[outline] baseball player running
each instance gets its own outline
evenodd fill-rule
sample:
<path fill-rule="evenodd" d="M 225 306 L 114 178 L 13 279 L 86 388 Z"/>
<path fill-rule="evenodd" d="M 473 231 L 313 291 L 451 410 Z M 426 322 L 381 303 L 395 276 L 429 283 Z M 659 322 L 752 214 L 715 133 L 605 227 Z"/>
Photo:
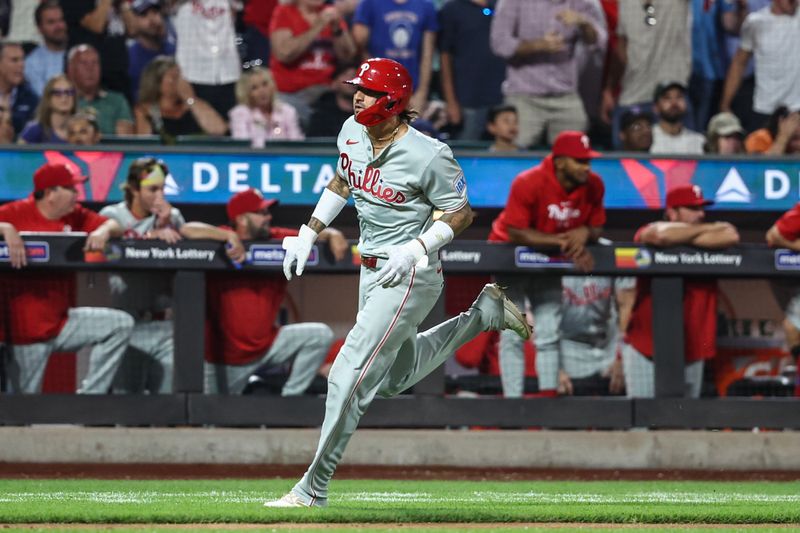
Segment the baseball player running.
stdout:
<path fill-rule="evenodd" d="M 348 197 L 353 196 L 360 223 L 359 249 L 362 263 L 359 292 L 359 310 L 356 321 L 330 371 L 325 417 L 316 454 L 303 478 L 281 499 L 264 503 L 268 507 L 327 506 L 328 485 L 353 431 L 376 394 L 389 398 L 412 386 L 437 367 L 458 347 L 484 330 L 511 329 L 525 339 L 532 333 L 519 310 L 506 297 L 497 285 L 487 284 L 469 310 L 420 334 L 416 329 L 437 301 L 444 285 L 438 250 L 471 224 L 472 212 L 468 202 L 465 178 L 449 147 L 418 132 L 408 124 L 415 114 L 407 108 L 412 92 L 412 80 L 405 68 L 393 60 L 378 58 L 366 60 L 350 83 L 358 87 L 353 99 L 355 116 L 345 121 L 337 141 L 340 153 L 337 172 L 321 196 L 308 224 L 301 227 L 298 236 L 284 238 L 286 279 L 302 273 L 315 240 L 345 206 Z M 432 216 L 434 208 L 444 212 L 440 219 L 434 222 Z"/>

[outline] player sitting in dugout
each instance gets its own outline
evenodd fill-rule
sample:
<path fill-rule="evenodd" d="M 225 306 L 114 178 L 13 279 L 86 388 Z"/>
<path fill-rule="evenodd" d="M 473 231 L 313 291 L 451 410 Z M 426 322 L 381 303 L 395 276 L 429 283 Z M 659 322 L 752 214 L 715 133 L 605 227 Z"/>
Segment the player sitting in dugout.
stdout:
<path fill-rule="evenodd" d="M 282 396 L 302 395 L 313 380 L 333 340 L 333 333 L 328 325 L 320 323 L 300 323 L 278 326 L 276 319 L 286 296 L 287 281 L 281 274 L 267 275 L 263 272 L 237 272 L 233 275 L 229 273 L 210 273 L 207 277 L 207 297 L 204 389 L 207 394 L 241 394 L 254 372 L 264 366 L 273 367 L 292 362 L 292 370 L 281 392 Z M 251 188 L 233 195 L 226 206 L 231 226 L 216 227 L 189 222 L 183 226 L 182 233 L 190 238 L 219 240 L 227 243 L 227 252 L 232 261 L 241 263 L 246 259 L 242 240 L 268 240 L 297 235 L 297 230 L 272 226 L 270 209 L 278 200 L 264 198 L 258 190 Z M 328 227 L 320 236 L 320 240 L 327 241 L 336 260 L 343 259 L 349 245 L 340 231 Z"/>

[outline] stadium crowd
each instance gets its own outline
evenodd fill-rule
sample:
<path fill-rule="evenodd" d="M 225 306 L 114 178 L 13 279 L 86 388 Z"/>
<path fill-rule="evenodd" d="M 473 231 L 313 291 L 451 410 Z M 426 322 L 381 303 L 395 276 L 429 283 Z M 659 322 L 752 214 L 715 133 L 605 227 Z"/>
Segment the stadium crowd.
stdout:
<path fill-rule="evenodd" d="M 154 135 L 167 144 L 186 136 L 229 136 L 259 149 L 272 142 L 334 136 L 351 111 L 355 86 L 341 83 L 356 76 L 365 57 L 388 57 L 404 64 L 414 82 L 410 106 L 421 116 L 411 125 L 442 141 L 472 143 L 498 153 L 537 148 L 551 151 L 542 163 L 516 177 L 507 206 L 494 222 L 488 240 L 559 248 L 585 273 L 594 265 L 585 245 L 600 240 L 605 217 L 602 177 L 590 172 L 593 148 L 664 154 L 760 154 L 779 156 L 800 153 L 800 11 L 797 0 L 333 0 L 60 0 L 0 0 L 0 134 L 0 143 L 91 143 Z M 39 392 L 50 352 L 93 346 L 90 367 L 79 392 L 170 392 L 172 376 L 170 289 L 129 274 L 111 279 L 115 309 L 72 307 L 74 280 L 27 274 L 25 285 L 2 280 L 8 320 L 0 329 L 11 348 L 5 391 Z M 625 279 L 572 277 L 554 284 L 549 280 L 507 280 L 521 309 L 527 302 L 536 325 L 536 367 L 540 393 L 553 394 L 604 393 L 653 396 L 651 306 L 648 284 Z M 221 240 L 233 261 L 243 260 L 243 240 L 279 238 L 297 233 L 271 224 L 270 201 L 254 188 L 234 195 L 227 205 L 229 225 L 218 227 L 185 219 L 163 196 L 167 167 L 153 158 L 130 165 L 124 201 L 97 214 L 76 204 L 77 177 L 64 165 L 44 164 L 33 178 L 31 197 L 0 206 L 0 229 L 15 268 L 26 266 L 19 231 L 88 231 L 87 249 L 101 249 L 110 237 Z M 302 394 L 336 351 L 330 327 L 315 322 L 273 327 L 286 294 L 286 279 L 242 276 L 208 279 L 205 389 L 213 393 L 242 393 L 254 371 L 295 361 L 282 395 Z M 663 220 L 641 227 L 635 239 L 647 245 L 722 248 L 739 243 L 738 231 L 728 223 L 704 221 L 705 198 L 697 186 L 668 190 Z M 685 315 L 688 322 L 702 315 L 705 328 L 687 328 L 687 396 L 699 396 L 704 360 L 715 356 L 716 286 L 704 280 L 686 283 Z M 526 348 L 514 338 L 495 338 L 505 395 L 522 396 Z M 766 238 L 770 246 L 798 247 L 798 215 L 793 210 L 776 223 Z M 792 355 L 800 355 L 800 296 L 787 301 L 786 329 Z M 340 231 L 330 228 L 321 237 L 339 259 L 348 247 Z M 577 208 L 580 217 L 554 217 L 541 197 Z M 485 348 L 473 366 L 484 366 Z"/>
<path fill-rule="evenodd" d="M 352 88 L 341 84 L 366 57 L 385 56 L 403 63 L 415 81 L 411 107 L 421 114 L 416 127 L 441 139 L 484 144 L 497 151 L 548 147 L 563 130 L 584 130 L 597 148 L 662 153 L 749 153 L 788 154 L 800 152 L 800 67 L 793 52 L 800 41 L 797 0 L 247 0 L 62 0 L 2 1 L 0 8 L 0 142 L 99 142 L 98 135 L 70 136 L 67 122 L 79 111 L 82 117 L 72 129 L 93 128 L 101 136 L 155 135 L 168 144 L 183 136 L 231 136 L 259 148 L 271 141 L 335 136 L 340 120 L 348 114 Z"/>

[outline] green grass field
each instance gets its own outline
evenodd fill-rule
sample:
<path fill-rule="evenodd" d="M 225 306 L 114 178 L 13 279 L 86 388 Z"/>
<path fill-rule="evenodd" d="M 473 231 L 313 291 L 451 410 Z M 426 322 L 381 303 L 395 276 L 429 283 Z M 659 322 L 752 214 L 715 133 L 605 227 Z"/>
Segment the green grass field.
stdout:
<path fill-rule="evenodd" d="M 230 480 L 0 480 L 0 524 L 240 524 L 311 523 L 328 524 L 328 528 L 336 524 L 377 524 L 422 523 L 444 527 L 449 523 L 538 523 L 542 522 L 605 524 L 612 530 L 615 524 L 742 524 L 800 524 L 800 482 L 681 482 L 661 481 L 639 482 L 508 482 L 339 480 L 332 483 L 329 509 L 263 509 L 262 501 L 279 497 L 291 487 L 292 480 Z"/>

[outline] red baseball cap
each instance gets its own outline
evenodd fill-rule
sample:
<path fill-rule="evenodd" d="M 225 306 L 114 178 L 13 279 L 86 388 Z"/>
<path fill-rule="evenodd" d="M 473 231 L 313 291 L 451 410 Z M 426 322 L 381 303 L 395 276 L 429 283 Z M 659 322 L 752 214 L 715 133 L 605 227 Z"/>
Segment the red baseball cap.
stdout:
<path fill-rule="evenodd" d="M 564 131 L 557 136 L 553 144 L 552 153 L 553 157 L 557 157 L 564 156 L 576 159 L 589 159 L 597 157 L 601 155 L 600 153 L 592 150 L 588 136 L 584 133 L 580 131 Z"/>
<path fill-rule="evenodd" d="M 250 188 L 234 195 L 227 203 L 227 213 L 230 221 L 235 221 L 238 216 L 245 213 L 257 213 L 277 203 L 277 199 L 265 199 L 260 191 L 254 188 Z"/>
<path fill-rule="evenodd" d="M 71 169 L 66 165 L 62 163 L 46 163 L 37 169 L 33 176 L 34 188 L 34 192 L 42 191 L 48 188 L 57 187 L 73 187 L 77 184 L 85 182 L 87 177 L 79 175 L 75 175 Z"/>
<path fill-rule="evenodd" d="M 697 185 L 687 185 L 674 188 L 667 192 L 666 203 L 666 208 L 689 207 L 695 207 L 712 205 L 714 202 L 703 197 L 702 189 Z"/>

